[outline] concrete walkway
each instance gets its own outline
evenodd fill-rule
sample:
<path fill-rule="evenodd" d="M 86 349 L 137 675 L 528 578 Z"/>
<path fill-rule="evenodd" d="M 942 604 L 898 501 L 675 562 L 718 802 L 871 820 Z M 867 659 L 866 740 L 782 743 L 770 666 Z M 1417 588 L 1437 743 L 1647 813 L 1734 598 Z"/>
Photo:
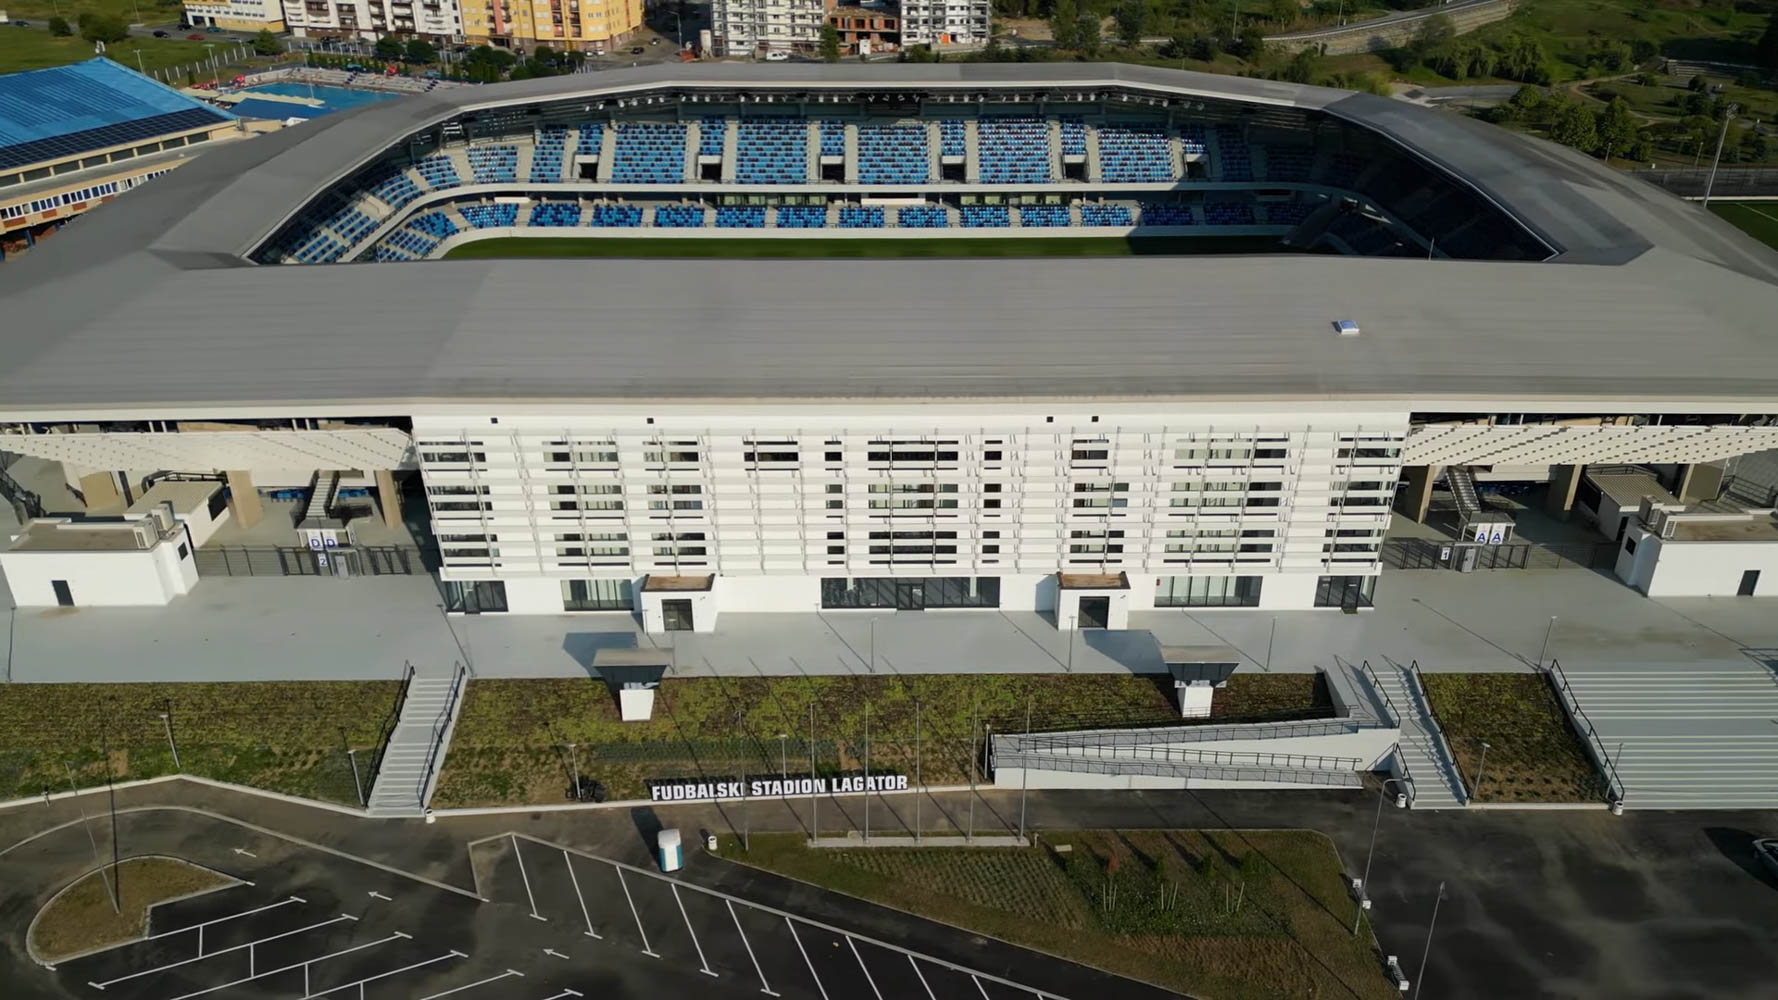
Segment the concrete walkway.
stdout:
<path fill-rule="evenodd" d="M 1778 660 L 1778 600 L 1767 598 L 1649 600 L 1605 574 L 1579 569 L 1457 573 L 1446 570 L 1390 571 L 1379 584 L 1376 609 L 1352 615 L 1326 610 L 1275 613 L 1244 609 L 1175 609 L 1131 614 L 1131 632 L 1060 633 L 1039 613 L 998 611 L 848 612 L 722 615 L 715 634 L 644 634 L 631 614 L 445 617 L 434 581 L 424 577 L 210 579 L 168 608 L 27 609 L 17 612 L 6 667 L 16 682 L 394 678 L 411 662 L 423 672 L 469 662 L 481 677 L 584 676 L 598 647 L 675 645 L 679 674 L 774 675 L 892 672 L 1148 672 L 1162 669 L 1154 644 L 1231 645 L 1243 654 L 1246 670 L 1301 672 L 1345 662 L 1417 662 L 1424 671 L 1517 671 L 1535 667 L 1549 631 L 1549 654 L 1571 670 L 1677 664 L 1729 666 Z"/>

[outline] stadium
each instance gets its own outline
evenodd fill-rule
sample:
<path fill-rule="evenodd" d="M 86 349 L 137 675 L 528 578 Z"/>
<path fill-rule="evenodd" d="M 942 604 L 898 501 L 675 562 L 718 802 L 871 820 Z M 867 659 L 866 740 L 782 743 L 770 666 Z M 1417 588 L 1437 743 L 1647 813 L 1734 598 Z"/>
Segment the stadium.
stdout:
<path fill-rule="evenodd" d="M 1651 593 L 1778 595 L 1770 499 L 1733 474 L 1738 457 L 1778 447 L 1777 258 L 1726 224 L 1574 153 L 1477 123 L 1378 97 L 1272 82 L 1122 66 L 670 66 L 449 90 L 365 107 L 214 152 L 157 183 L 154 198 L 122 198 L 0 274 L 8 309 L 0 450 L 57 464 L 88 515 L 137 518 L 176 482 L 213 489 L 115 545 L 131 552 L 179 548 L 141 587 L 81 574 L 95 535 L 75 516 L 22 534 L 5 566 L 19 604 L 168 603 L 206 574 L 202 538 L 175 537 L 187 511 L 274 546 L 339 546 L 330 573 L 377 527 L 399 530 L 407 491 L 451 612 L 633 612 L 646 630 L 718 630 L 721 615 L 877 608 L 1036 610 L 1059 628 L 1129 628 L 1195 606 L 1361 611 L 1373 602 L 1391 520 L 1418 523 L 1451 506 L 1444 560 L 1459 570 L 1513 542 L 1511 521 L 1479 496 L 1493 483 L 1535 484 L 1554 516 L 1582 515 L 1626 584 Z M 1687 517 L 1744 521 L 1735 549 L 1684 562 Z M 282 525 L 265 510 L 300 496 Z"/>

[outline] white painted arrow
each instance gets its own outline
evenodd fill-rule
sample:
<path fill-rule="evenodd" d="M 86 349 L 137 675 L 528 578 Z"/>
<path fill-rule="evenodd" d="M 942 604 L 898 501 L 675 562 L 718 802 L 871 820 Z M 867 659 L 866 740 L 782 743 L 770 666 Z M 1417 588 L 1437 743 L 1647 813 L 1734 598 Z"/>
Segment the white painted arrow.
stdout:
<path fill-rule="evenodd" d="M 256 858 L 257 855 L 244 849 L 238 847 L 233 849 L 233 853 L 251 858 Z"/>
<path fill-rule="evenodd" d="M 570 957 L 566 955 L 558 952 L 550 948 L 543 949 L 543 953 L 550 956 L 565 960 Z"/>
<path fill-rule="evenodd" d="M 385 901 L 392 901 L 392 898 L 373 890 L 368 892 L 368 896 Z"/>

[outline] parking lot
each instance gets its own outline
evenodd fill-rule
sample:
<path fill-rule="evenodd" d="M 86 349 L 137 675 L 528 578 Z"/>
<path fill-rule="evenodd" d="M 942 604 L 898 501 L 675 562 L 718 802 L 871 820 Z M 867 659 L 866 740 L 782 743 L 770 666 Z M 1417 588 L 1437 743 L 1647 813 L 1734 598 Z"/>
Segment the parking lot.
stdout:
<path fill-rule="evenodd" d="M 639 956 L 662 972 L 674 970 L 697 981 L 685 988 L 703 996 L 764 995 L 802 1000 L 996 1000 L 1057 997 L 1043 989 L 1010 981 L 718 892 L 520 835 L 509 834 L 472 844 L 479 891 L 493 902 L 518 909 L 538 924 L 537 935 L 576 955 Z"/>

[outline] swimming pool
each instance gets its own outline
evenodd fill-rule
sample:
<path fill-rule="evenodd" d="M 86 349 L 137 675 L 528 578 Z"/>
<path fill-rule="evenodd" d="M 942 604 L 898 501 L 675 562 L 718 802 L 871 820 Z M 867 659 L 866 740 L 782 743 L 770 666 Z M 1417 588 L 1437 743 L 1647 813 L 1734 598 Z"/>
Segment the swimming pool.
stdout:
<path fill-rule="evenodd" d="M 258 100 L 248 97 L 235 106 L 236 113 L 247 117 L 278 118 L 298 117 L 311 118 L 371 103 L 394 99 L 400 95 L 383 92 L 317 85 L 312 88 L 312 96 L 321 103 L 315 107 L 304 103 Z M 311 85 L 298 82 L 276 82 L 247 88 L 241 92 L 248 95 L 261 94 L 307 99 L 311 97 Z"/>

